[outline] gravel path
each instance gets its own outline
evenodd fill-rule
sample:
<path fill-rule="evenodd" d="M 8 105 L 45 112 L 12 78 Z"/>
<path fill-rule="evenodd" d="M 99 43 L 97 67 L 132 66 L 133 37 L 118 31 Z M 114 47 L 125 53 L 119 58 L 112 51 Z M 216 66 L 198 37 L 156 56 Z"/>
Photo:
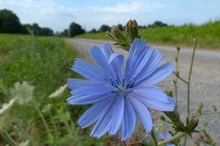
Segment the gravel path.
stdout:
<path fill-rule="evenodd" d="M 216 107 L 220 112 L 220 51 L 214 51 L 197 49 L 194 63 L 192 76 L 191 81 L 191 111 L 193 112 L 197 110 L 198 104 L 203 103 L 204 109 L 202 110 L 206 110 L 213 111 Z M 203 128 L 205 123 L 209 123 L 208 124 L 207 130 L 210 134 L 220 146 L 220 114 L 216 114 L 209 116 L 204 116 L 200 117 L 200 123 L 199 128 Z M 67 39 L 66 41 L 71 44 L 76 48 L 79 53 L 81 57 L 89 61 L 91 61 L 90 57 L 87 50 L 94 45 L 99 45 L 105 41 L 94 40 L 80 39 Z M 185 79 L 187 79 L 189 70 L 191 57 L 192 53 L 192 49 L 186 48 L 181 48 L 179 60 L 179 65 L 180 75 Z M 180 109 L 184 113 L 186 113 L 186 95 L 187 97 L 186 89 L 186 85 L 179 80 L 178 90 L 179 94 L 178 99 L 178 105 Z M 153 46 L 154 48 L 158 48 L 163 54 L 165 57 L 165 61 L 171 60 L 175 65 L 174 59 L 176 56 L 176 50 L 174 47 L 162 46 Z M 160 84 L 164 90 L 168 90 L 175 91 L 173 86 L 172 81 L 176 76 L 172 75 Z M 127 56 L 127 52 L 123 50 L 118 48 L 114 48 L 117 53 L 121 53 Z M 181 114 L 182 118 L 186 114 Z M 114 43 L 108 42 L 112 45 Z"/>

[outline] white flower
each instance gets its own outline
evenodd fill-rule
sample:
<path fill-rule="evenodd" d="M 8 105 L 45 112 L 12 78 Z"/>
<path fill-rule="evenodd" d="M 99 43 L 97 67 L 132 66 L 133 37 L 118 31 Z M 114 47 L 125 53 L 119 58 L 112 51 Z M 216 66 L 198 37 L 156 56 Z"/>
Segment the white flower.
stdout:
<path fill-rule="evenodd" d="M 19 144 L 18 146 L 29 146 L 29 140 L 25 141 Z"/>
<path fill-rule="evenodd" d="M 47 106 L 46 104 L 42 110 L 43 113 L 45 113 L 49 112 L 52 106 L 52 104 L 47 104 Z"/>
<path fill-rule="evenodd" d="M 49 95 L 49 98 L 54 98 L 58 97 L 62 95 L 66 88 L 66 83 L 64 86 L 60 86 L 60 88 L 56 90 L 56 91 Z"/>
<path fill-rule="evenodd" d="M 34 86 L 30 85 L 28 82 L 24 81 L 22 83 L 18 82 L 17 82 L 13 85 L 15 86 L 13 90 L 12 88 L 11 94 L 12 92 L 12 95 L 16 100 L 18 103 L 18 104 L 22 105 L 29 102 L 31 99 L 32 101 L 33 96 Z"/>
<path fill-rule="evenodd" d="M 11 99 L 9 103 L 4 103 L 1 109 L 0 110 L 0 116 L 2 114 L 6 111 L 12 106 L 15 101 L 15 99 L 12 99 L 12 101 Z"/>

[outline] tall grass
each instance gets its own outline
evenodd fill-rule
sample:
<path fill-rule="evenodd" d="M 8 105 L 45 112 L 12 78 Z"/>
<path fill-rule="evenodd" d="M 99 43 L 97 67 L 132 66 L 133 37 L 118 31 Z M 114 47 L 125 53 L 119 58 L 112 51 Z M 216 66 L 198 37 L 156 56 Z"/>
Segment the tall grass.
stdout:
<path fill-rule="evenodd" d="M 158 44 L 175 45 L 186 46 L 190 47 L 193 42 L 192 36 L 193 36 L 197 37 L 198 43 L 198 48 L 212 49 L 216 49 L 220 50 L 220 21 L 217 21 L 213 22 L 209 22 L 202 25 L 184 24 L 186 25 L 178 26 L 158 27 L 151 27 L 143 28 L 139 29 L 139 33 L 142 34 L 142 38 L 147 40 L 147 42 L 152 43 Z M 105 37 L 105 33 L 103 32 L 99 32 L 101 33 L 88 33 L 77 36 L 78 38 L 99 39 L 106 39 Z"/>
<path fill-rule="evenodd" d="M 57 90 L 60 86 L 65 85 L 67 78 L 77 76 L 70 69 L 70 68 L 76 56 L 77 58 L 77 53 L 60 38 L 52 37 L 37 37 L 26 35 L 16 35 L 0 34 L 0 104 L 0 108 L 4 104 L 15 98 L 15 94 L 26 96 L 25 91 L 19 91 L 15 90 L 15 83 L 22 83 L 25 81 L 29 84 L 26 88 L 34 87 L 33 96 L 32 101 L 22 105 L 17 102 L 14 103 L 10 109 L 0 114 L 0 145 L 18 145 L 25 142 L 35 146 L 42 145 L 105 145 L 101 140 L 95 140 L 91 138 L 86 130 L 79 130 L 72 121 L 76 121 L 81 113 L 82 107 L 72 106 L 71 107 L 66 104 L 66 99 L 69 95 L 69 91 L 66 90 L 61 94 L 53 98 L 49 98 L 50 94 Z M 21 87 L 22 90 L 31 90 Z M 19 93 L 11 94 L 15 92 L 21 92 Z"/>

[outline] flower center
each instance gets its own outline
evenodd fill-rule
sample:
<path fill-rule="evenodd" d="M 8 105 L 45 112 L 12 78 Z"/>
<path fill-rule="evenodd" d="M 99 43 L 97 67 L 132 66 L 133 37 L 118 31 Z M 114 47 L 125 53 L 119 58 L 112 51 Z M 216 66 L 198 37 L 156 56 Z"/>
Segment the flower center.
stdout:
<path fill-rule="evenodd" d="M 120 95 L 125 98 L 128 98 L 129 94 L 132 92 L 134 87 L 132 82 L 131 81 L 127 81 L 126 78 L 124 78 L 121 80 L 117 78 L 116 80 L 111 80 L 111 85 L 112 91 L 111 93 Z"/>

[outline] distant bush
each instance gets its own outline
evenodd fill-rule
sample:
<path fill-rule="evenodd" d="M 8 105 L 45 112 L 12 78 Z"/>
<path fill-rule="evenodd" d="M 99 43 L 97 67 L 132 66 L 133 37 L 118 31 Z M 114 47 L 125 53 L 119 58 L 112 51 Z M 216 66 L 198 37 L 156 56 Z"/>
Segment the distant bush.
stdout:
<path fill-rule="evenodd" d="M 82 28 L 80 25 L 74 22 L 72 22 L 69 27 L 69 34 L 71 37 L 81 34 L 85 33 L 85 30 L 83 29 Z"/>

